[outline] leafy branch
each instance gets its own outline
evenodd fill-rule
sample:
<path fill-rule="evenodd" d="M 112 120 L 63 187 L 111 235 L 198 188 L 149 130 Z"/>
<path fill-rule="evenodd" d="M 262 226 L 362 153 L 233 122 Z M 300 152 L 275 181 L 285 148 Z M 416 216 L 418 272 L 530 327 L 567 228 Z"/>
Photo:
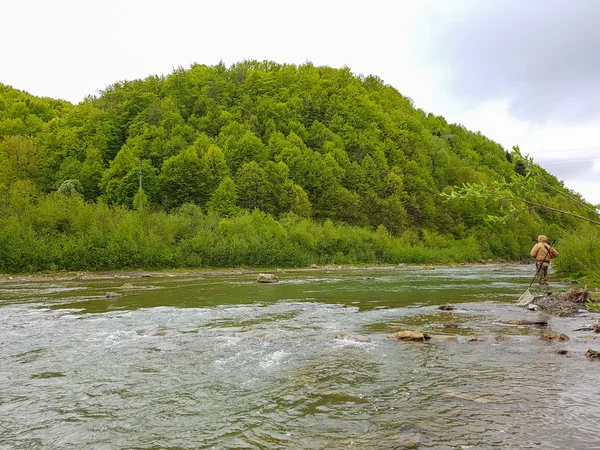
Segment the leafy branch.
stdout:
<path fill-rule="evenodd" d="M 562 214 L 592 223 L 596 225 L 600 225 L 597 211 L 577 197 L 569 193 L 564 189 L 559 189 L 549 183 L 542 168 L 535 164 L 532 157 L 528 155 L 523 156 L 516 145 L 513 149 L 524 170 L 517 172 L 508 179 L 504 177 L 492 185 L 465 183 L 449 193 L 440 194 L 447 199 L 481 198 L 497 202 L 500 215 L 487 217 L 489 221 L 506 223 L 510 219 L 523 212 L 533 209 L 540 209 Z M 545 204 L 539 195 L 542 190 L 539 188 L 548 188 L 558 193 L 579 207 L 584 209 L 594 217 L 587 217 L 574 211 L 570 211 Z"/>

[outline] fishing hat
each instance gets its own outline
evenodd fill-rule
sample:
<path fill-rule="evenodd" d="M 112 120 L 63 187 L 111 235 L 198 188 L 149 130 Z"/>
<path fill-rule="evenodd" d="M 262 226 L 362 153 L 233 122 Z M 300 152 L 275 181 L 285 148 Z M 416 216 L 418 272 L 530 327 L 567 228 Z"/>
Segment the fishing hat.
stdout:
<path fill-rule="evenodd" d="M 538 242 L 547 242 L 547 236 L 543 235 L 539 235 L 538 238 Z"/>

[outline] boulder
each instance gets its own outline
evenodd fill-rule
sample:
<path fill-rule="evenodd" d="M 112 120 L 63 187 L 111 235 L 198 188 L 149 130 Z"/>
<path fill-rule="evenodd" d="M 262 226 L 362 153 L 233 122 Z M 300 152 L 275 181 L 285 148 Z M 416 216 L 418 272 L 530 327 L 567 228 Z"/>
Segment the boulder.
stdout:
<path fill-rule="evenodd" d="M 430 339 L 429 335 L 421 332 L 409 331 L 400 331 L 395 333 L 393 337 L 394 339 L 406 341 L 424 341 Z"/>
<path fill-rule="evenodd" d="M 259 273 L 258 275 L 257 282 L 262 283 L 277 283 L 278 279 L 276 275 L 272 274 L 267 274 Z"/>

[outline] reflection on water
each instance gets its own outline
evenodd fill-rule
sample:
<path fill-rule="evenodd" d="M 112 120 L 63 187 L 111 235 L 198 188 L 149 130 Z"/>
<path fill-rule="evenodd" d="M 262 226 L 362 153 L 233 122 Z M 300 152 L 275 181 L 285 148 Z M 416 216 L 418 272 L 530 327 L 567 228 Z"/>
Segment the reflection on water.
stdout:
<path fill-rule="evenodd" d="M 501 320 L 538 317 L 513 304 L 529 282 L 530 271 L 484 268 L 405 271 L 292 272 L 280 274 L 280 284 L 259 286 L 251 275 L 178 279 L 124 280 L 3 285 L 0 294 L 0 381 L 0 449 L 21 449 L 292 448 L 322 449 L 337 448 L 517 448 L 572 449 L 596 448 L 599 441 L 600 397 L 597 388 L 598 365 L 582 356 L 594 342 L 584 341 L 585 332 L 572 332 L 584 318 L 551 318 L 551 329 L 571 335 L 569 342 L 547 343 L 539 340 L 541 328 L 504 325 Z M 387 338 L 400 329 L 422 330 L 435 335 L 459 335 L 459 342 L 401 343 Z M 436 305 L 453 302 L 459 309 L 441 312 Z M 470 334 L 489 338 L 488 342 L 466 342 Z M 123 294 L 120 298 L 104 298 L 107 291 Z M 558 348 L 570 350 L 566 357 L 555 353 Z"/>

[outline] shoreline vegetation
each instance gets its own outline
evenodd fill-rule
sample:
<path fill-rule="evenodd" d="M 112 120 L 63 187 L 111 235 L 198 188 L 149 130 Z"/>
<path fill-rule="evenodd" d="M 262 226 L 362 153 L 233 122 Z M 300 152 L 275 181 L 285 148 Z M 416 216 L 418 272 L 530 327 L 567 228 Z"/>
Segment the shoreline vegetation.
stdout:
<path fill-rule="evenodd" d="M 482 135 L 415 107 L 414 102 L 375 76 L 353 75 L 348 68 L 336 69 L 307 63 L 299 66 L 246 60 L 233 66 L 196 64 L 164 76 L 118 82 L 74 105 L 66 101 L 36 97 L 0 83 L 0 273 L 76 271 L 196 269 L 227 267 L 299 267 L 333 265 L 457 264 L 486 260 L 526 260 L 539 233 L 557 239 L 560 254 L 555 267 L 563 273 L 600 278 L 596 270 L 598 230 L 598 211 L 515 148 L 511 152 Z"/>

